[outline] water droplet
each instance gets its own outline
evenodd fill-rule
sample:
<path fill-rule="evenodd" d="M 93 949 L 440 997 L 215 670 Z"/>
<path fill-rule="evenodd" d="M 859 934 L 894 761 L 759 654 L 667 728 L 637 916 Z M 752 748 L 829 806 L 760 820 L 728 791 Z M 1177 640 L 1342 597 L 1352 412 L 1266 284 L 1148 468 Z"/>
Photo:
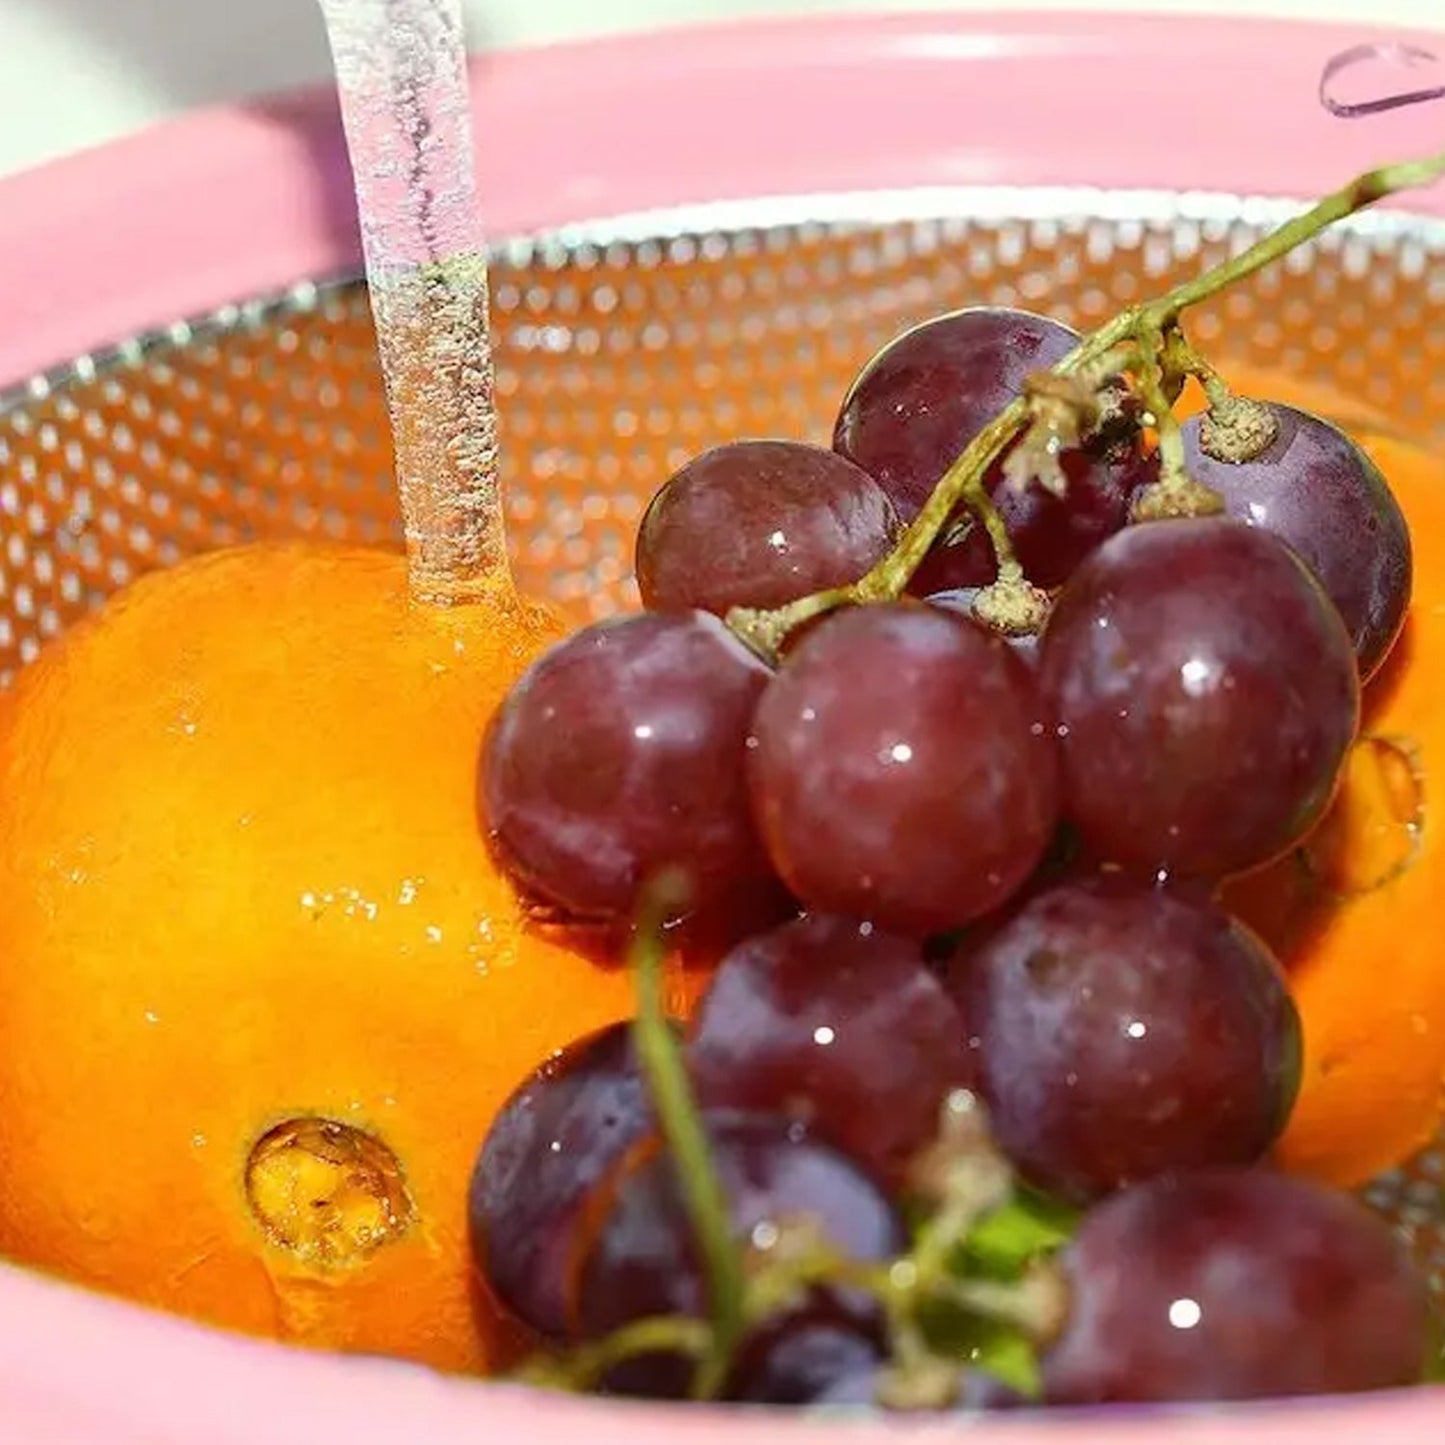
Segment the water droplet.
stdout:
<path fill-rule="evenodd" d="M 1327 890 L 1341 897 L 1357 896 L 1385 886 L 1411 868 L 1418 854 L 1425 821 L 1425 804 L 1422 774 L 1415 745 L 1405 739 L 1363 735 L 1352 749 L 1335 802 L 1300 853 L 1312 876 Z"/>
<path fill-rule="evenodd" d="M 903 1259 L 894 1262 L 889 1271 L 889 1279 L 898 1290 L 909 1290 L 915 1285 L 917 1278 L 917 1268 L 911 1260 Z"/>
<path fill-rule="evenodd" d="M 766 1251 L 776 1247 L 780 1238 L 780 1233 L 776 1224 L 768 1220 L 762 1220 L 753 1229 L 750 1236 L 750 1242 L 757 1251 Z"/>

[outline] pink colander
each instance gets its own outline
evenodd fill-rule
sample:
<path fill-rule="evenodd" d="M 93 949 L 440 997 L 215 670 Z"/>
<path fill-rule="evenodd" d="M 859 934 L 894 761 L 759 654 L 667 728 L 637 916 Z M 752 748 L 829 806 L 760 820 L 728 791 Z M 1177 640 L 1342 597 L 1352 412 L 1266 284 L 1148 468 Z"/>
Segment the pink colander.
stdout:
<path fill-rule="evenodd" d="M 520 579 L 587 614 L 628 603 L 630 538 L 644 500 L 681 458 L 714 441 L 750 432 L 825 438 L 842 389 L 871 351 L 909 322 L 968 301 L 1028 305 L 1084 326 L 1254 237 L 1291 206 L 1382 160 L 1439 148 L 1442 108 L 1425 106 L 1347 124 L 1322 110 L 1315 89 L 1325 60 L 1368 35 L 1325 27 L 1212 20 L 1017 16 L 829 20 L 716 29 L 492 57 L 476 65 L 476 115 L 485 209 L 500 244 L 494 292 L 509 508 Z M 321 93 L 203 115 L 0 184 L 0 684 L 79 615 L 141 572 L 202 549 L 251 537 L 299 534 L 384 541 L 398 525 L 340 124 L 331 98 Z M 215 1332 L 0 1266 L 0 1441 L 87 1445 L 503 1444 L 730 1445 L 843 1429 L 861 1445 L 960 1427 L 575 1401 L 436 1375 L 387 1361 L 319 1356 Z M 1198 336 L 1224 353 L 1336 387 L 1423 438 L 1445 427 L 1445 219 L 1445 189 L 1350 224 L 1199 317 Z M 1256 1445 L 1445 1439 L 1445 1395 L 1427 1391 L 1245 1408 L 1018 1418 L 975 1426 L 971 1437 L 1032 1445 L 1157 1439 Z M 1370 1189 L 1439 1282 L 1445 1275 L 1444 1155 L 1432 1150 Z"/>

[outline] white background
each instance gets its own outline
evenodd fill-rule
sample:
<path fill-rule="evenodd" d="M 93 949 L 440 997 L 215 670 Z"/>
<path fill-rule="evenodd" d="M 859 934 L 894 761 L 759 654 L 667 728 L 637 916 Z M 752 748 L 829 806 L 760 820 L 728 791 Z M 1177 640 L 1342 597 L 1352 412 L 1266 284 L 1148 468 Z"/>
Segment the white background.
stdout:
<path fill-rule="evenodd" d="M 315 0 L 0 0 L 0 175 L 70 150 L 100 142 L 201 103 L 233 98 L 323 77 L 328 59 Z M 1006 9 L 1008 0 L 678 0 L 468 0 L 473 45 L 532 43 L 635 28 L 731 16 L 887 9 Z M 1445 0 L 1212 0 L 1111 0 L 1106 9 L 1194 11 L 1348 20 L 1360 26 L 1360 40 L 1373 37 L 1390 24 L 1445 27 Z M 1102 8 L 1085 0 L 1036 0 L 1029 8 L 1078 9 Z"/>

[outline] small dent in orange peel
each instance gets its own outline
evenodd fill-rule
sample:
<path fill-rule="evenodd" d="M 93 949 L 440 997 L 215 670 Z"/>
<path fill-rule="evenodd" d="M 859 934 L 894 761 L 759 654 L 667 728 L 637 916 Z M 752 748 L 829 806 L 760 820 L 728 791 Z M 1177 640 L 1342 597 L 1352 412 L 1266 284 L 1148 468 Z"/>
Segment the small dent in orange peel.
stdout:
<path fill-rule="evenodd" d="M 246 1170 L 246 1194 L 251 1209 L 266 1236 L 300 1263 L 324 1270 L 357 1265 L 408 1228 L 415 1214 L 398 1159 L 380 1139 L 352 1126 L 326 1119 L 304 1118 L 285 1122 L 268 1131 L 254 1146 Z"/>

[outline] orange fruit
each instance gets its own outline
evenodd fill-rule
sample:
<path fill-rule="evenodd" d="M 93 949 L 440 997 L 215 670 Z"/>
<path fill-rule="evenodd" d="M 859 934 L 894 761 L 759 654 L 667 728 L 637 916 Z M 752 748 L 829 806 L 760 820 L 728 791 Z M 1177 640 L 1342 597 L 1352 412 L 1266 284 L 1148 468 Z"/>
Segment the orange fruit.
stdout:
<path fill-rule="evenodd" d="M 215 1323 L 309 1344 L 405 1356 L 450 1369 L 487 1369 L 515 1345 L 485 1303 L 473 1311 L 464 1201 L 472 1159 L 500 1103 L 552 1051 L 632 1012 L 631 981 L 527 930 L 511 889 L 492 867 L 475 815 L 475 769 L 485 724 L 504 690 L 556 630 L 519 604 L 434 609 L 409 601 L 402 558 L 379 552 L 267 544 L 207 556 L 149 576 L 49 649 L 0 702 L 0 1253 L 76 1280 Z"/>

